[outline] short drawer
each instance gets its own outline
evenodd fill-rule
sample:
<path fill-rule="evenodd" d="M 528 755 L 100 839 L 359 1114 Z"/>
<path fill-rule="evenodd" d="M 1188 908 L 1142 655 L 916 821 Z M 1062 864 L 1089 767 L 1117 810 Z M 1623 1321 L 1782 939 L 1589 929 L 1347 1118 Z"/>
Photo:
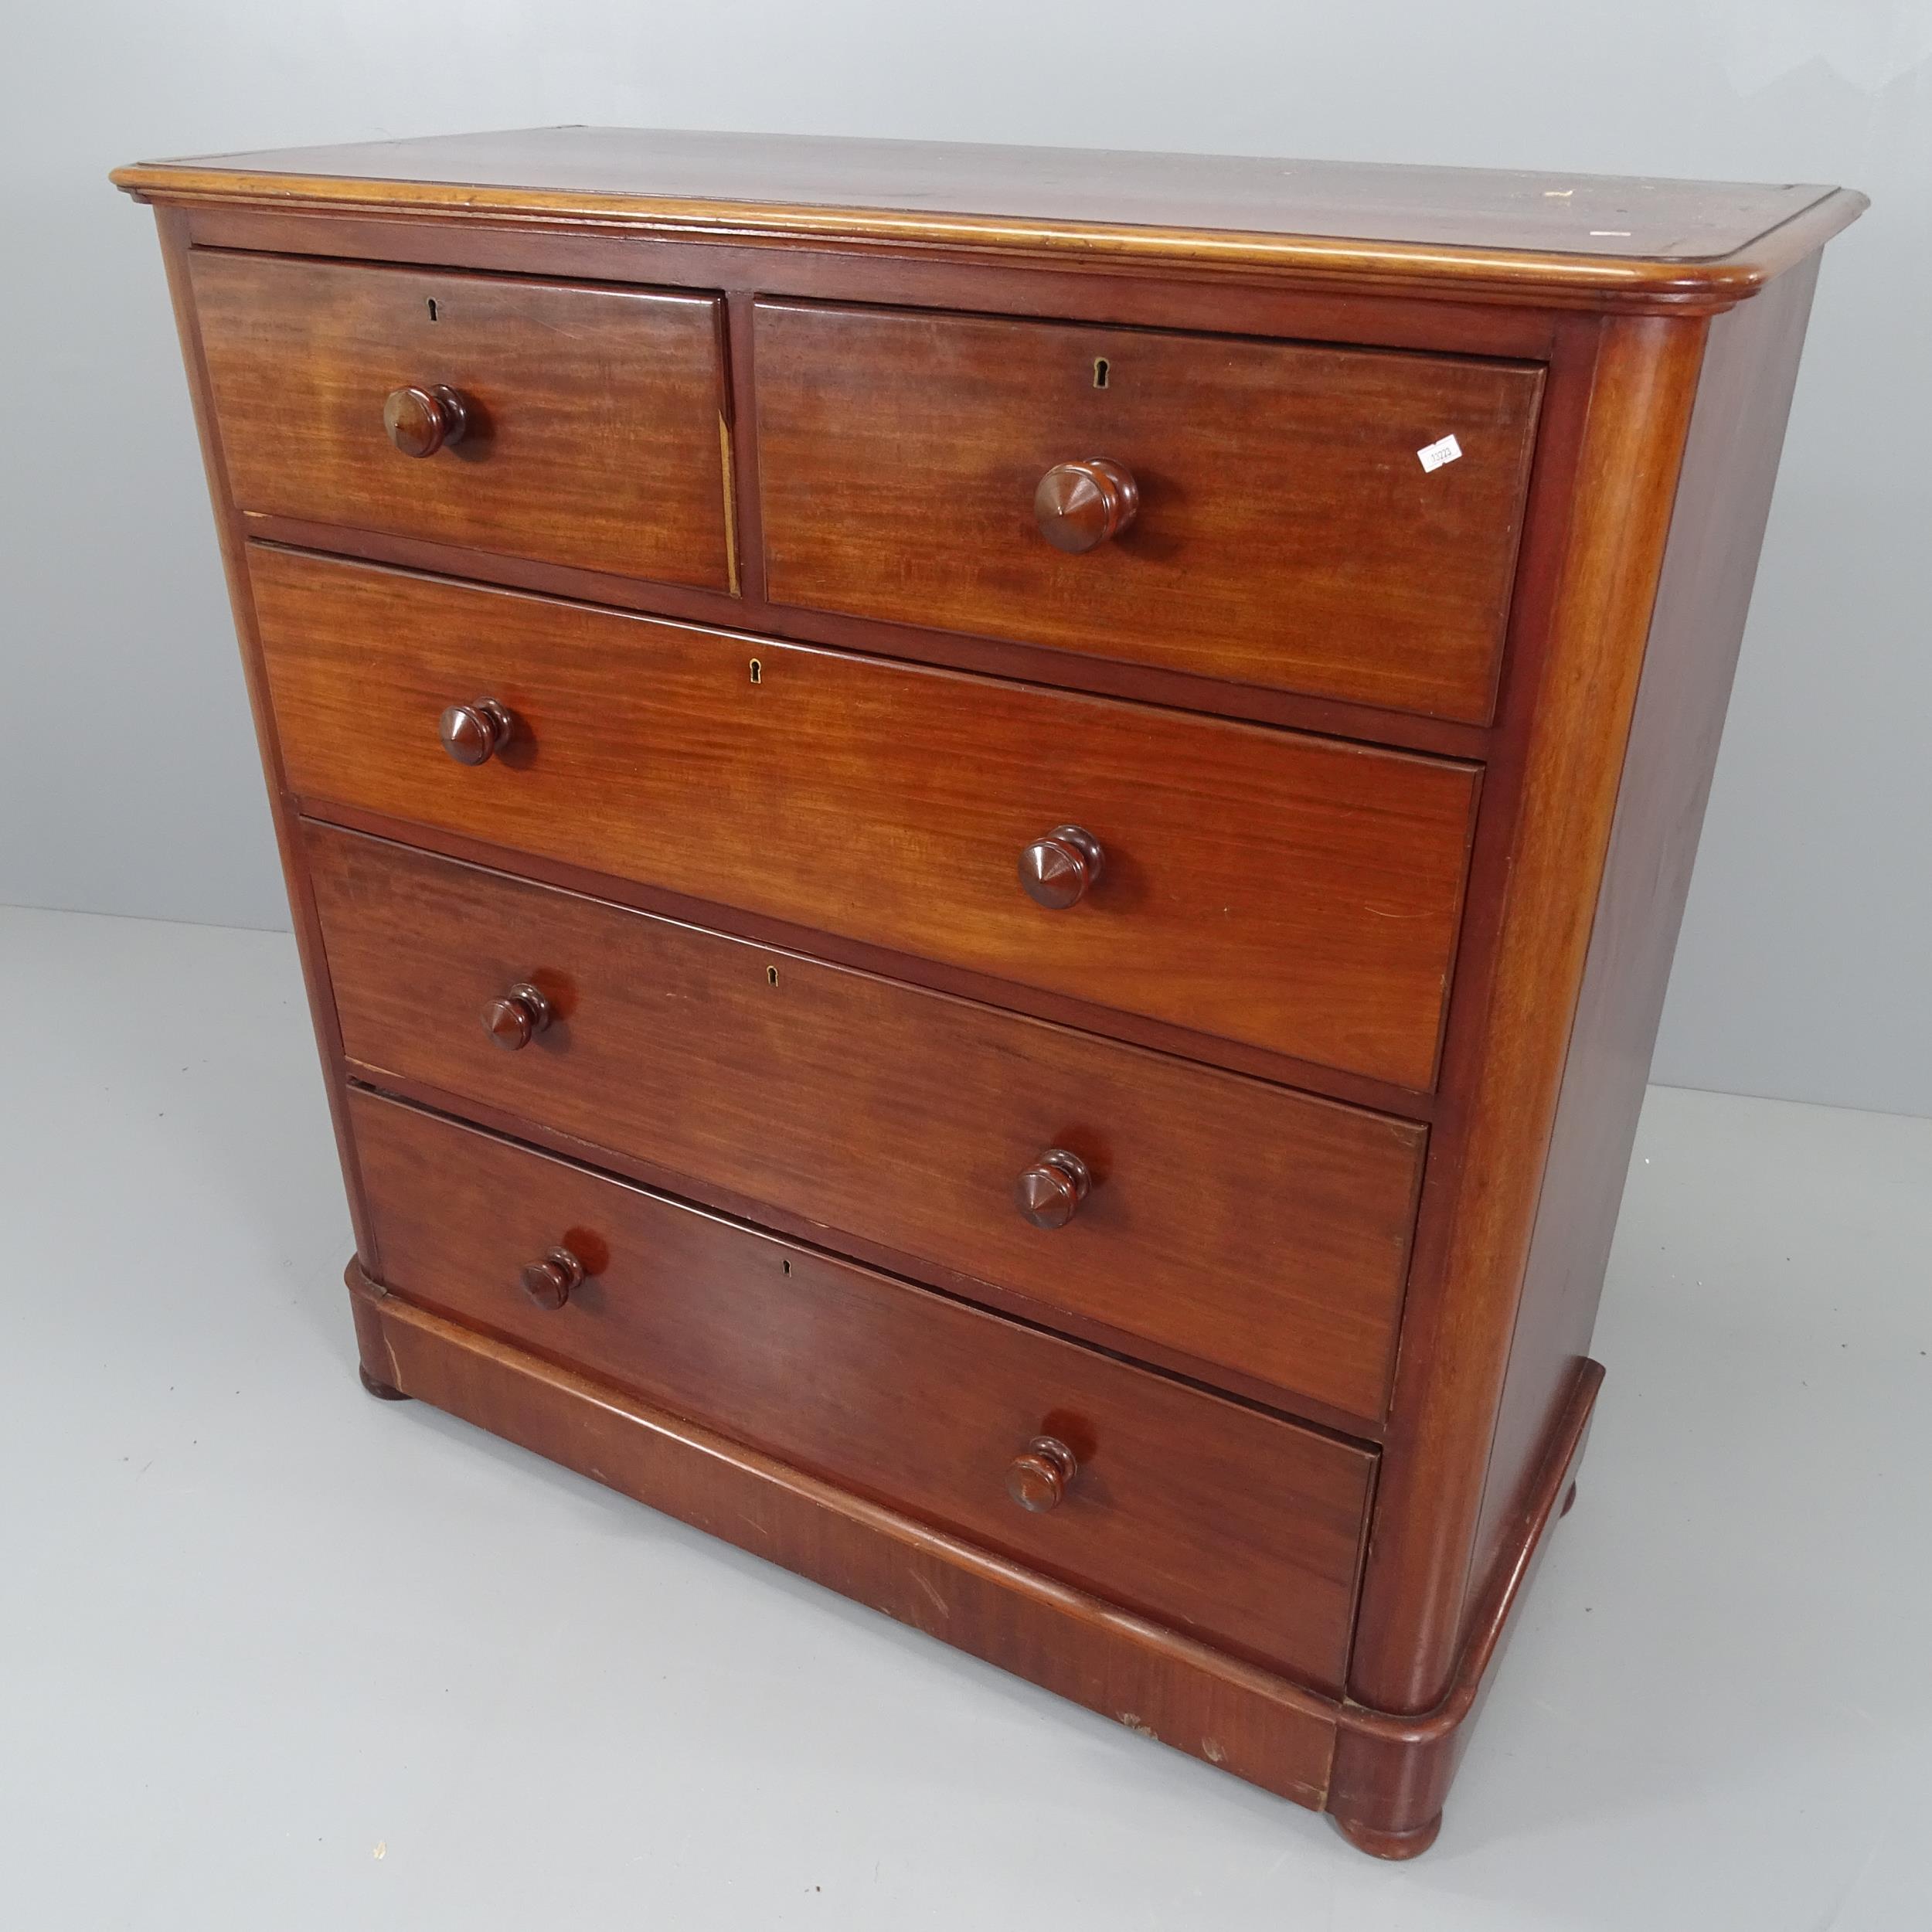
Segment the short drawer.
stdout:
<path fill-rule="evenodd" d="M 1374 1459 L 1372 1452 L 386 1099 L 357 1091 L 350 1098 L 355 1143 L 378 1249 L 374 1273 L 391 1291 L 512 1341 L 1036 1569 L 1332 1692 L 1343 1679 Z"/>
<path fill-rule="evenodd" d="M 198 250 L 191 257 L 195 301 L 231 495 L 241 510 L 362 529 L 558 564 L 721 590 L 732 589 L 721 304 L 707 296 Z"/>
<path fill-rule="evenodd" d="M 296 793 L 431 827 L 1419 1089 L 1431 1082 L 1461 902 L 1478 774 L 1471 767 L 1226 721 L 747 638 L 257 546 L 250 565 L 283 760 Z M 1074 852 L 1067 826 L 1097 847 L 1099 862 L 1037 880 L 1072 902 L 1049 909 L 1022 889 L 1022 860 L 1047 872 Z M 439 717 L 468 704 L 464 748 L 485 762 L 459 764 L 439 743 Z"/>
<path fill-rule="evenodd" d="M 845 309 L 771 301 L 759 305 L 754 325 L 760 494 L 768 594 L 777 603 L 1033 643 L 1116 660 L 1480 724 L 1492 715 L 1540 395 L 1541 370 L 1526 364 L 943 314 Z M 1072 554 L 1043 537 L 1036 498 L 1043 483 L 1066 505 L 1058 534 L 1093 547 Z M 1111 464 L 1131 485 L 1131 519 L 1117 529 L 1121 509 L 1078 464 Z M 1452 437 L 1458 456 L 1423 460 Z"/>
<path fill-rule="evenodd" d="M 1019 1310 L 1052 1325 L 1070 1315 L 1114 1347 L 1149 1343 L 1209 1379 L 1228 1371 L 1378 1424 L 1383 1414 L 1426 1136 L 1420 1126 L 532 884 L 358 835 L 310 824 L 304 834 L 331 979 L 351 1071 L 379 1085 L 401 1080 L 453 1106 L 482 1105 L 645 1163 L 654 1177 L 709 1189 L 892 1251 L 893 1265 L 974 1277 L 1026 1302 Z"/>

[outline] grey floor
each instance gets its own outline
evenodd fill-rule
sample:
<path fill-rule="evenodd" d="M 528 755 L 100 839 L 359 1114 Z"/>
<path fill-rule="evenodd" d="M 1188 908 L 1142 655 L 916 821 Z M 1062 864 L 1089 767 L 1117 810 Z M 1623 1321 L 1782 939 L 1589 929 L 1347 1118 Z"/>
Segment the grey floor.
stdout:
<path fill-rule="evenodd" d="M 1373 1866 L 1322 1822 L 418 1406 L 376 1404 L 359 1390 L 339 1276 L 349 1236 L 291 944 L 285 937 L 72 915 L 0 911 L 0 1226 L 8 1263 L 0 1314 L 0 1917 L 21 1928 L 1343 1928 L 1593 1927 L 1859 1932 L 1932 1927 L 1932 1123 L 1657 1089 L 1647 1111 L 1598 1337 L 1610 1374 L 1577 1509 L 1546 1563 L 1431 1855 L 1413 1866 Z"/>

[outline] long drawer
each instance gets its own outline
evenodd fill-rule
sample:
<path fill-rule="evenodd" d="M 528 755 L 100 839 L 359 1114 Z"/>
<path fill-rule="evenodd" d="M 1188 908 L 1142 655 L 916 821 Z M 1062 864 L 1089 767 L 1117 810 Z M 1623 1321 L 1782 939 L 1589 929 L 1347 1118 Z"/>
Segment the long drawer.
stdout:
<path fill-rule="evenodd" d="M 342 803 L 1417 1089 L 1430 1085 L 1458 923 L 1478 776 L 1473 767 L 1148 707 L 764 641 L 257 546 L 250 575 L 287 779 L 306 801 Z M 482 763 L 457 763 L 438 740 L 446 713 L 459 748 Z"/>
<path fill-rule="evenodd" d="M 332 985 L 352 1071 L 379 1085 L 397 1080 L 519 1117 L 663 1172 L 894 1251 L 902 1265 L 973 1277 L 1038 1304 L 1037 1319 L 1076 1318 L 1113 1346 L 1141 1342 L 1379 1423 L 1383 1413 L 1426 1137 L 1421 1127 L 314 824 L 304 833 Z M 1059 1187 L 1062 1152 L 1077 1160 L 1084 1196 Z"/>
<path fill-rule="evenodd" d="M 1541 391 L 1541 370 L 1524 364 L 988 317 L 763 301 L 755 312 L 759 464 L 767 589 L 774 601 L 956 631 L 1017 638 L 1083 654 L 1481 723 L 1492 713 Z"/>
<path fill-rule="evenodd" d="M 396 534 L 551 563 L 723 590 L 733 587 L 721 303 L 713 296 L 199 250 L 191 257 L 196 307 L 230 489 L 238 509 Z"/>
<path fill-rule="evenodd" d="M 1372 1452 L 388 1100 L 356 1090 L 349 1100 L 356 1152 L 373 1223 L 377 1276 L 391 1291 L 510 1339 L 1047 1573 L 1333 1692 L 1342 1685 L 1375 1455 Z"/>

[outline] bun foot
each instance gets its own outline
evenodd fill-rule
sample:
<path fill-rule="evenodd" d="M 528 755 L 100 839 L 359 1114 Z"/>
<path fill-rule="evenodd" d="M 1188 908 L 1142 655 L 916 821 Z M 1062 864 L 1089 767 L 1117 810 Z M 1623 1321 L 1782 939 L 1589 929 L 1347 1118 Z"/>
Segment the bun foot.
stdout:
<path fill-rule="evenodd" d="M 393 1386 L 379 1380 L 372 1376 L 366 1367 L 359 1364 L 358 1372 L 362 1386 L 372 1396 L 385 1401 L 403 1401 L 413 1399 L 403 1392 Z"/>
<path fill-rule="evenodd" d="M 1440 1811 L 1418 1826 L 1401 1831 L 1384 1830 L 1361 1820 L 1332 1815 L 1337 1829 L 1351 1845 L 1369 1855 L 1385 1860 L 1400 1861 L 1413 1859 L 1427 1850 L 1434 1843 L 1442 1824 Z"/>
<path fill-rule="evenodd" d="M 1559 1513 L 1560 1516 L 1566 1516 L 1574 1507 L 1577 1496 L 1577 1484 L 1573 1479 L 1569 1485 L 1563 1498 Z"/>

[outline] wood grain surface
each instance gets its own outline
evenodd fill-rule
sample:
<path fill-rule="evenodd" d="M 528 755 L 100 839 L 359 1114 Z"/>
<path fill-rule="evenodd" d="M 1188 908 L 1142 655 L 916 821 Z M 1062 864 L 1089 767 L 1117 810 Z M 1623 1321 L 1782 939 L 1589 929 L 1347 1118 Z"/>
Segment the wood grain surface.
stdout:
<path fill-rule="evenodd" d="M 1864 209 L 1863 196 L 1817 185 L 1695 182 L 1668 179 L 768 134 L 564 127 L 206 157 L 123 168 L 114 179 L 128 192 L 159 199 L 440 213 L 471 220 L 908 248 L 944 247 L 998 256 L 1137 260 L 1170 268 L 1255 269 L 1410 290 L 1563 303 L 1727 305 L 1817 248 Z"/>
<path fill-rule="evenodd" d="M 706 296 L 196 250 L 190 268 L 218 426 L 236 507 L 722 590 L 735 585 L 726 503 L 726 403 L 719 303 Z M 384 431 L 384 402 L 398 388 L 447 385 L 467 400 L 473 420 L 460 442 L 420 460 L 401 455 Z"/>
<path fill-rule="evenodd" d="M 1507 739 L 1490 771 L 1498 809 L 1476 862 L 1488 970 L 1471 972 L 1453 1016 L 1444 1062 L 1448 1117 L 1434 1131 L 1377 1512 L 1351 1689 L 1361 1701 L 1386 1711 L 1427 1711 L 1446 1693 L 1472 1601 L 1475 1547 L 1508 1362 L 1519 1336 L 1525 1271 L 1621 777 L 1626 742 L 1702 361 L 1706 321 L 1621 318 L 1602 325 L 1594 354 L 1573 375 L 1588 385 L 1566 518 L 1546 528 L 1549 607 L 1533 664 L 1505 699 Z M 1597 1173 L 1594 1184 L 1615 1195 L 1621 1173 Z"/>
<path fill-rule="evenodd" d="M 1138 706 L 714 632 L 258 547 L 251 553 L 257 604 L 291 784 L 308 801 L 338 801 L 734 906 L 1420 1088 L 1430 1085 L 1456 936 L 1477 775 L 1469 767 Z M 1018 861 L 1027 844 L 1064 822 L 1084 825 L 1107 852 L 1105 882 L 1074 908 L 1046 910 L 1022 890 Z M 474 769 L 452 762 L 437 741 L 441 711 L 488 696 L 521 721 L 511 746 Z"/>
<path fill-rule="evenodd" d="M 1323 1689 L 1338 1688 L 1345 1661 L 1373 1453 L 377 1096 L 356 1091 L 350 1108 L 389 1290 L 604 1379 L 801 1468 Z M 1070 1444 L 1081 1466 L 1061 1506 L 1038 1515 L 1015 1505 L 1006 1492 L 1009 1466 L 1042 1433 Z M 587 1275 L 560 1308 L 537 1307 L 519 1284 L 521 1269 L 560 1243 L 582 1260 Z"/>
<path fill-rule="evenodd" d="M 1338 1719 L 1352 1710 L 1315 1691 L 850 1491 L 611 1386 L 382 1291 L 352 1263 L 348 1274 L 363 1373 L 817 1583 L 927 1635 L 1040 1683 L 1151 1741 L 1163 1743 L 1306 1807 L 1324 1803 Z"/>
<path fill-rule="evenodd" d="M 1515 1512 L 1546 1465 L 1571 1379 L 1590 1344 L 1759 558 L 1817 274 L 1815 259 L 1746 307 L 1713 321 L 1683 457 L 1571 1034 L 1497 1417 L 1471 1577 L 1471 1605 L 1508 1555 Z"/>
<path fill-rule="evenodd" d="M 304 839 L 346 1049 L 358 1076 L 380 1086 L 398 1078 L 513 1114 L 821 1226 L 833 1240 L 859 1236 L 931 1268 L 978 1277 L 1032 1298 L 1043 1321 L 1069 1309 L 1117 1331 L 1379 1423 L 1386 1394 L 1425 1135 L 1421 1128 L 1246 1079 L 314 825 Z M 1064 1228 L 1029 1226 L 1013 1198 L 1019 1175 L 1050 1148 L 1070 1148 L 1091 1169 L 1093 1188 Z M 490 1029 L 497 1002 L 525 981 L 539 989 L 550 1017 L 516 1052 L 505 1053 Z"/>
<path fill-rule="evenodd" d="M 1018 640 L 1094 655 L 1479 723 L 1490 716 L 1542 379 L 1534 367 L 1138 331 L 765 301 L 755 311 L 757 428 L 767 594 L 772 602 Z M 1120 535 L 1077 555 L 1054 548 L 1035 526 L 1035 488 L 1056 468 L 1096 457 L 1130 471 L 1140 500 Z M 1418 454 L 1452 434 L 1461 456 L 1426 471 Z"/>

